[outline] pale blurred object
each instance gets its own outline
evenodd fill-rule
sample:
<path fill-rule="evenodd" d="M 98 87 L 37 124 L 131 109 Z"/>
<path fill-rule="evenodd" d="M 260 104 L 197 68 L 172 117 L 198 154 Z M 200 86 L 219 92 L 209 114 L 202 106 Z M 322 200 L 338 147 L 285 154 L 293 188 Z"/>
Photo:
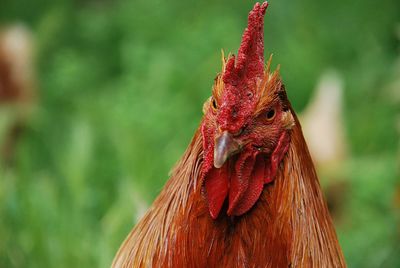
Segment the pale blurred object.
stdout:
<path fill-rule="evenodd" d="M 34 97 L 34 82 L 33 59 L 33 41 L 30 31 L 22 25 L 16 25 L 0 30 L 0 103 L 17 103 L 29 101 Z"/>
<path fill-rule="evenodd" d="M 306 108 L 300 116 L 303 132 L 311 155 L 322 183 L 329 209 L 334 220 L 337 223 L 343 220 L 344 210 L 350 186 L 348 179 L 343 173 L 345 160 L 348 159 L 348 142 L 346 139 L 345 129 L 343 119 L 343 80 L 337 72 L 332 70 L 327 70 L 321 77 L 314 94 Z"/>
<path fill-rule="evenodd" d="M 343 81 L 337 72 L 331 70 L 325 72 L 321 77 L 314 95 L 309 104 L 300 117 L 304 134 L 312 157 L 318 169 L 322 168 L 337 167 L 337 165 L 341 165 L 348 154 L 348 145 L 344 128 L 343 119 Z"/>
<path fill-rule="evenodd" d="M 26 123 L 32 114 L 37 98 L 35 90 L 35 79 L 33 59 L 34 44 L 31 32 L 23 25 L 18 24 L 6 27 L 0 27 L 0 150 L 0 161 L 8 165 L 12 162 L 16 145 L 19 138 L 26 126 Z"/>

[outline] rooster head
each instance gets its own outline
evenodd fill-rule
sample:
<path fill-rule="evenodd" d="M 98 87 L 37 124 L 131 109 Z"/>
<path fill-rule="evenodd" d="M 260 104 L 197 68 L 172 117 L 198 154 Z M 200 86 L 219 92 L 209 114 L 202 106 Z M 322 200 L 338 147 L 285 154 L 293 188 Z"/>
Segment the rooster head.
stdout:
<path fill-rule="evenodd" d="M 261 4 L 257 3 L 249 14 L 248 19 L 248 26 L 245 30 L 237 57 L 231 55 L 226 58 L 222 55 L 223 66 L 222 71 L 215 79 L 211 97 L 206 101 L 203 108 L 204 116 L 201 127 L 203 143 L 203 165 L 202 170 L 203 188 L 207 199 L 211 217 L 216 219 L 226 203 L 226 215 L 231 216 L 239 216 L 250 210 L 258 200 L 265 184 L 272 182 L 282 160 L 288 149 L 290 141 L 290 131 L 294 124 L 294 120 L 278 70 L 270 72 L 271 57 L 264 67 L 264 46 L 263 33 L 264 16 L 268 2 Z"/>

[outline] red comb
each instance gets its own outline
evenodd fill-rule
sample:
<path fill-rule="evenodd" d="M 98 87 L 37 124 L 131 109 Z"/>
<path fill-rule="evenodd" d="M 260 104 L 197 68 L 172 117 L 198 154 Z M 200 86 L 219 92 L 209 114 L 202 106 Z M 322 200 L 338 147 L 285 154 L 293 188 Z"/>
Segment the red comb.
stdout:
<path fill-rule="evenodd" d="M 264 16 L 269 2 L 265 2 L 262 4 L 256 3 L 248 17 L 248 25 L 244 32 L 236 61 L 233 55 L 227 62 L 223 75 L 224 89 L 222 100 L 222 105 L 219 114 L 218 122 L 222 130 L 227 130 L 233 133 L 238 131 L 242 127 L 253 112 L 256 102 L 256 98 L 252 98 L 255 94 L 257 79 L 263 77 L 264 69 Z"/>
<path fill-rule="evenodd" d="M 268 6 L 268 2 L 264 2 L 261 6 L 260 3 L 256 3 L 253 9 L 249 14 L 248 19 L 248 25 L 242 37 L 242 41 L 238 53 L 236 64 L 235 63 L 235 57 L 230 58 L 226 67 L 223 78 L 224 82 L 234 85 L 240 84 L 240 80 L 250 80 L 263 75 L 264 69 L 264 35 L 263 31 L 265 11 Z"/>

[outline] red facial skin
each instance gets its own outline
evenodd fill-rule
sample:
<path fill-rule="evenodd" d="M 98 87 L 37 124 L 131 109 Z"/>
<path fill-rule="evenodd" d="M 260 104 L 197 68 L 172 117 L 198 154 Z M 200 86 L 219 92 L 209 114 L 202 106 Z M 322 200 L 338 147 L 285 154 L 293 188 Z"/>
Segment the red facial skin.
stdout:
<path fill-rule="evenodd" d="M 219 216 L 224 203 L 227 202 L 227 208 L 226 215 L 231 216 L 239 216 L 250 210 L 260 197 L 264 184 L 272 182 L 275 176 L 279 165 L 289 147 L 290 137 L 289 131 L 283 123 L 283 117 L 287 111 L 286 97 L 276 92 L 269 103 L 260 109 L 256 108 L 259 103 L 259 93 L 258 86 L 264 75 L 264 69 L 263 18 L 268 5 L 266 1 L 261 5 L 257 3 L 249 15 L 248 26 L 244 33 L 236 62 L 234 57 L 228 58 L 222 78 L 224 87 L 219 100 L 214 99 L 206 110 L 202 126 L 203 146 L 204 151 L 203 164 L 203 173 L 204 187 L 211 217 L 215 219 Z M 214 147 L 222 135 L 229 136 L 229 143 L 234 145 L 235 149 L 229 152 L 229 157 L 220 168 L 216 167 Z"/>
<path fill-rule="evenodd" d="M 228 203 L 227 216 L 234 215 L 239 216 L 251 209 L 258 199 L 263 189 L 264 184 L 272 182 L 280 163 L 288 148 L 290 140 L 290 136 L 288 130 L 281 124 L 281 118 L 284 111 L 278 99 L 277 102 L 268 107 L 258 117 L 250 118 L 242 132 L 242 133 L 234 138 L 241 148 L 239 152 L 229 158 L 221 168 L 217 168 L 213 167 L 214 155 L 215 138 L 220 132 L 217 121 L 218 117 L 218 111 L 210 109 L 206 115 L 202 126 L 204 153 L 203 173 L 204 175 L 204 184 L 208 200 L 210 213 L 215 220 L 219 214 L 227 196 L 228 196 Z M 268 119 L 267 115 L 273 108 L 276 114 L 273 119 Z"/>

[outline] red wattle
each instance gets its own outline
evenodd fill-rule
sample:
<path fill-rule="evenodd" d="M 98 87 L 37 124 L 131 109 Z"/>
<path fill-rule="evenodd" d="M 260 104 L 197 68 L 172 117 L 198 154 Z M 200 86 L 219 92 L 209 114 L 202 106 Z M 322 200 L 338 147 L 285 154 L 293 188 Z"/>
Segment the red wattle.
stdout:
<path fill-rule="evenodd" d="M 262 192 L 264 184 L 270 183 L 274 180 L 280 164 L 289 147 L 290 135 L 283 131 L 274 150 L 269 156 L 250 150 L 245 150 L 233 157 L 219 169 L 213 167 L 209 169 L 204 178 L 205 187 L 210 214 L 213 219 L 217 218 L 227 197 L 229 202 L 227 213 L 228 216 L 239 216 L 250 210 L 258 200 Z"/>
<path fill-rule="evenodd" d="M 262 192 L 264 184 L 264 180 L 265 160 L 263 155 L 259 154 L 251 159 L 253 159 L 253 164 L 250 171 L 252 173 L 247 173 L 248 177 L 242 179 L 246 180 L 247 187 L 239 188 L 240 193 L 233 193 L 234 188 L 228 193 L 241 197 L 234 203 L 229 202 L 229 208 L 227 214 L 232 215 L 239 216 L 245 213 L 252 208 L 259 198 Z M 232 178 L 232 184 L 236 179 Z"/>
<path fill-rule="evenodd" d="M 243 201 L 244 196 L 246 192 L 249 187 L 250 178 L 252 173 L 255 162 L 255 154 L 250 151 L 245 151 L 240 154 L 235 164 L 234 171 L 230 176 L 231 182 L 231 187 L 229 193 L 229 205 L 227 213 L 229 215 L 235 215 L 235 211 L 237 206 Z"/>
<path fill-rule="evenodd" d="M 205 178 L 205 186 L 207 198 L 208 201 L 210 214 L 213 219 L 216 219 L 218 216 L 228 193 L 229 185 L 228 163 L 225 163 L 222 167 L 218 169 L 212 167 Z"/>

